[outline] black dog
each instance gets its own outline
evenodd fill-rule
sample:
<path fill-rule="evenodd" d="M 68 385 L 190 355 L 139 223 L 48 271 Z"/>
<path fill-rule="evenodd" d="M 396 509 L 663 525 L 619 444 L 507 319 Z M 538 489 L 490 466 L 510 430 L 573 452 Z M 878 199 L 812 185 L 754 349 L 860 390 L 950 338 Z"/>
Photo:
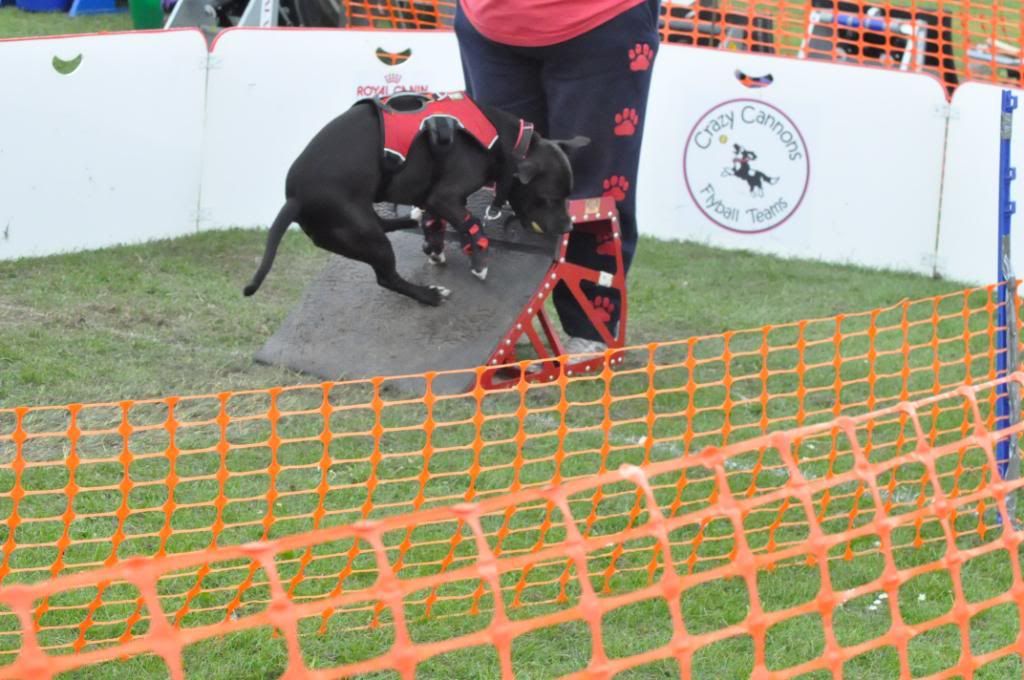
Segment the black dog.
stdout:
<path fill-rule="evenodd" d="M 773 178 L 760 171 L 751 171 L 750 163 L 757 159 L 757 154 L 734 143 L 734 153 L 733 166 L 723 169 L 722 176 L 735 176 L 747 182 L 751 195 L 762 197 L 764 193 L 762 181 L 772 185 L 778 181 L 778 177 Z"/>
<path fill-rule="evenodd" d="M 522 135 L 533 127 L 504 112 L 480 105 L 478 110 L 493 126 L 498 138 L 488 149 L 462 129 L 451 128 L 440 142 L 435 134 L 417 134 L 399 168 L 390 171 L 381 161 L 384 132 L 376 102 L 363 100 L 326 125 L 293 163 L 287 176 L 285 191 L 287 200 L 271 226 L 262 263 L 243 293 L 250 296 L 258 289 L 272 265 L 281 238 L 291 223 L 296 221 L 318 247 L 371 265 L 379 285 L 427 304 L 438 305 L 449 293 L 443 288 L 416 285 L 402 278 L 397 271 L 395 257 L 387 232 L 416 225 L 413 220 L 383 220 L 374 212 L 374 201 L 417 206 L 464 232 L 464 243 L 480 236 L 481 228 L 466 211 L 467 197 L 494 181 L 499 199 L 506 199 L 522 223 L 551 234 L 571 231 L 566 201 L 572 189 L 572 173 L 568 154 L 590 142 L 581 136 L 569 141 L 545 140 L 538 134 Z"/>

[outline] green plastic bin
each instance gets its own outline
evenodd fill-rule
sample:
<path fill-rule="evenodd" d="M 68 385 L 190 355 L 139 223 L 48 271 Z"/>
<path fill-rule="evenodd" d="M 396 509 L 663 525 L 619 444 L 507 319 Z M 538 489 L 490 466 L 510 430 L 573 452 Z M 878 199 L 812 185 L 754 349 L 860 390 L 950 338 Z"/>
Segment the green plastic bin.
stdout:
<path fill-rule="evenodd" d="M 130 11 L 133 25 L 135 29 L 159 29 L 163 27 L 164 23 L 164 12 L 161 4 L 161 0 L 129 0 Z"/>

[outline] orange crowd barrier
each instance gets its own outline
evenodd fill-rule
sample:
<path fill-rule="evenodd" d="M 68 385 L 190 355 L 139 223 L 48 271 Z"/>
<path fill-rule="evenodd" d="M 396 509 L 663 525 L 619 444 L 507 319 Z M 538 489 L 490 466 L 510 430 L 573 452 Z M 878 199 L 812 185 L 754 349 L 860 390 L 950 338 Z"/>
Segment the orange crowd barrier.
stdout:
<path fill-rule="evenodd" d="M 971 80 L 1019 86 L 1024 85 L 1024 46 L 1021 35 L 1022 18 L 1020 3 L 1003 0 L 950 0 L 941 3 L 912 0 L 865 2 L 846 0 L 780 0 L 765 2 L 742 0 L 696 0 L 692 3 L 662 2 L 661 38 L 665 42 L 720 49 L 758 52 L 792 57 L 821 59 L 935 74 L 951 92 L 960 82 Z M 445 29 L 451 26 L 456 0 L 344 0 L 346 26 L 415 29 Z"/>
<path fill-rule="evenodd" d="M 173 678 L 185 678 L 183 653 L 189 644 L 234 632 L 270 627 L 283 638 L 287 652 L 284 678 L 350 677 L 388 669 L 412 680 L 423 662 L 464 649 L 493 648 L 502 678 L 514 677 L 513 647 L 518 637 L 573 621 L 583 621 L 589 634 L 587 662 L 574 677 L 605 678 L 661 660 L 673 660 L 682 678 L 690 678 L 694 658 L 702 648 L 741 634 L 752 640 L 753 678 L 792 677 L 821 669 L 841 678 L 844 664 L 876 649 L 895 648 L 899 678 L 915 677 L 910 649 L 915 639 L 951 625 L 960 635 L 955 662 L 930 678 L 973 677 L 975 670 L 1024 652 L 1024 633 L 981 653 L 971 637 L 971 622 L 1004 605 L 1014 608 L 1016 620 L 1024 620 L 1024 586 L 1018 556 L 1024 533 L 1012 528 L 1008 499 L 1022 483 L 999 479 L 995 442 L 1020 433 L 1024 424 L 992 432 L 982 408 L 995 385 L 987 383 L 863 414 L 759 437 L 665 461 L 621 466 L 593 477 L 564 480 L 477 501 L 350 524 L 276 539 L 152 559 L 133 558 L 102 568 L 31 584 L 0 587 L 0 601 L 19 622 L 21 645 L 12 663 L 0 668 L 0 677 L 43 678 L 98 662 L 142 654 L 158 654 Z M 97 597 L 114 587 L 136 594 L 136 621 L 146 619 L 147 632 L 117 644 L 60 656 L 47 655 L 39 630 L 40 603 L 81 595 Z M 303 650 L 303 623 L 321 623 L 329 612 L 363 609 L 388 618 L 394 637 L 387 649 L 352 663 L 311 667 Z M 205 624 L 184 623 L 174 581 L 196 578 L 193 597 L 206 575 L 223 564 L 234 564 L 265 583 L 266 603 L 228 620 Z M 609 613 L 651 600 L 663 600 L 668 640 L 640 653 L 611 656 L 603 644 Z M 421 642 L 411 633 L 424 591 L 432 597 L 459 588 L 474 595 L 473 615 L 490 608 L 477 631 Z M 343 572 L 335 587 L 315 595 L 296 593 L 295 582 L 311 555 L 341 542 L 372 557 L 364 586 L 349 587 Z M 746 614 L 737 622 L 702 632 L 690 629 L 680 601 L 704 584 L 732 579 L 746 585 Z M 818 620 L 824 644 L 818 655 L 785 668 L 769 669 L 767 651 L 774 628 L 807 616 Z M 928 620 L 908 623 L 903 588 L 917 577 L 939 571 L 949 575 L 953 606 Z M 810 568 L 819 574 L 818 591 L 792 606 L 770 608 L 762 602 L 760 578 L 766 570 Z M 877 593 L 891 623 L 882 633 L 841 645 L 843 604 Z M 427 528 L 453 546 L 463 544 L 459 557 L 428 574 L 410 572 L 404 560 L 412 539 Z M 874 540 L 882 563 L 878 575 L 839 587 L 831 562 L 848 557 L 853 543 Z M 695 572 L 681 535 L 714 526 L 730 543 L 720 565 Z M 997 553 L 1010 556 L 999 592 L 983 598 L 968 597 L 970 562 Z M 503 550 L 510 519 L 525 514 L 545 517 L 538 536 L 522 551 Z M 554 567 L 557 609 L 540 610 L 522 605 L 525 593 L 543 582 L 530 575 Z M 966 434 L 942 446 L 934 440 L 934 412 L 962 412 Z M 594 519 L 609 498 L 627 497 L 633 509 L 619 526 L 597 528 Z M 628 553 L 646 577 L 626 588 L 609 578 Z M 839 523 L 829 516 L 828 499 L 856 494 L 855 512 Z M 901 434 L 902 444 L 868 449 L 871 433 L 890 427 Z M 758 461 L 752 484 L 738 483 L 732 470 L 749 455 Z M 683 509 L 689 485 L 705 484 L 712 492 L 701 506 Z M 922 537 L 931 532 L 941 550 L 927 552 Z M 897 500 L 906 487 L 914 491 L 908 503 Z M 1023 384 L 1024 372 L 1008 379 Z M 773 469 L 767 484 L 759 477 Z"/>
<path fill-rule="evenodd" d="M 430 387 L 437 374 L 419 375 L 420 392 L 398 391 L 390 378 L 155 399 L 0 409 L 0 676 L 33 667 L 59 669 L 148 649 L 171 627 L 174 648 L 226 631 L 251 616 L 301 615 L 304 633 L 313 636 L 399 625 L 388 599 L 409 579 L 418 586 L 400 595 L 408 615 L 431 621 L 498 611 L 489 581 L 479 579 L 477 542 L 485 538 L 493 557 L 521 572 L 501 583 L 516 618 L 566 604 L 578 589 L 565 550 L 577 550 L 548 486 L 562 490 L 583 541 L 611 541 L 586 562 L 602 593 L 612 596 L 621 584 L 653 579 L 663 564 L 652 547 L 629 534 L 653 516 L 645 488 L 616 476 L 621 465 L 636 465 L 649 480 L 664 518 L 679 529 L 670 538 L 677 572 L 688 577 L 732 568 L 743 544 L 770 565 L 789 564 L 813 536 L 802 499 L 788 495 L 793 463 L 765 433 L 789 431 L 802 475 L 814 492 L 814 525 L 831 538 L 828 557 L 832 562 L 939 549 L 948 541 L 932 524 L 950 516 L 957 540 L 989 543 L 1001 534 L 986 516 L 997 505 L 987 459 L 972 436 L 982 428 L 994 430 L 999 291 L 994 285 L 852 314 L 626 348 L 622 365 L 590 375 L 560 375 L 551 384 L 520 384 L 511 390 L 439 396 Z M 881 509 L 910 523 L 887 545 L 864 539 Z M 930 516 L 938 494 L 918 451 L 924 440 L 934 450 L 949 513 Z M 884 501 L 880 506 L 855 464 L 861 454 L 869 460 Z M 743 505 L 743 543 L 727 512 L 729 495 Z M 382 582 L 381 554 L 373 543 L 382 541 L 395 581 Z M 858 419 L 856 446 L 848 438 L 846 418 Z M 967 399 L 944 393 L 978 383 Z"/>

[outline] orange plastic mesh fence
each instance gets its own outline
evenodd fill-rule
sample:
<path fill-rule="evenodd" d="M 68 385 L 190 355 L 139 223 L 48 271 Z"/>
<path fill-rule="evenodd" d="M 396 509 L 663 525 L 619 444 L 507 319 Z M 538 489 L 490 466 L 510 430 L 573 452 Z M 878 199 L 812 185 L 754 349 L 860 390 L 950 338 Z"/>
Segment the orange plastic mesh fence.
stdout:
<path fill-rule="evenodd" d="M 605 678 L 661 660 L 673 661 L 686 679 L 704 648 L 740 635 L 752 641 L 753 678 L 790 677 L 820 669 L 840 678 L 847 663 L 879 649 L 895 649 L 894 668 L 866 677 L 913 677 L 916 644 L 951 626 L 955 640 L 948 664 L 929 678 L 974 677 L 975 670 L 1024 654 L 1024 631 L 986 648 L 974 625 L 1008 606 L 1015 621 L 1024 621 L 1024 586 L 1018 556 L 1024 534 L 1012 528 L 1006 500 L 1022 483 L 999 479 L 993 445 L 1024 426 L 991 432 L 983 410 L 994 386 L 989 383 L 826 423 L 781 432 L 665 461 L 621 466 L 600 474 L 479 500 L 264 541 L 154 559 L 133 558 L 96 570 L 0 589 L 0 601 L 19 622 L 21 649 L 0 677 L 43 678 L 89 664 L 148 653 L 161 656 L 172 678 L 183 678 L 186 646 L 224 634 L 270 627 L 285 640 L 287 678 L 327 678 L 390 670 L 410 680 L 429 659 L 472 648 L 491 648 L 502 677 L 514 677 L 516 640 L 577 620 L 587 632 L 570 643 L 589 648 L 577 677 Z M 113 590 L 134 595 L 133 625 L 145 621 L 145 632 L 120 643 L 70 655 L 48 656 L 39 612 L 56 599 L 96 599 Z M 370 611 L 392 624 L 391 644 L 345 663 L 313 663 L 303 648 L 303 628 L 317 628 L 329 612 Z M 247 570 L 250 583 L 258 574 L 268 600 L 227 620 L 204 623 L 183 618 L 182 597 L 192 598 L 215 569 Z M 617 612 L 650 600 L 660 603 L 666 634 L 640 652 L 612 655 L 604 643 Z M 458 592 L 473 594 L 473 614 L 488 608 L 477 629 L 432 640 L 417 639 L 415 628 L 427 600 Z M 686 614 L 685 599 L 703 586 L 731 581 L 741 583 L 745 615 L 707 630 L 698 630 Z M 363 580 L 353 581 L 352 563 L 330 577 L 334 587 L 297 593 L 296 582 L 312 555 L 339 551 L 365 555 Z M 794 621 L 814 621 L 806 628 L 821 639 L 815 654 L 780 664 L 772 658 L 773 635 Z M 762 577 L 772 571 L 815 573 L 817 587 L 783 606 L 767 602 Z M 890 622 L 857 642 L 844 635 L 845 606 L 874 595 Z M 941 573 L 950 581 L 950 606 L 921 618 L 907 592 L 916 579 Z M 446 569 L 409 569 L 404 557 L 428 534 L 459 550 Z M 723 562 L 695 572 L 693 537 L 711 529 L 729 541 Z M 972 564 L 998 554 L 1008 557 L 1000 588 L 979 598 Z M 866 545 L 877 554 L 875 569 L 855 583 L 835 565 Z M 534 517 L 522 550 L 508 550 L 505 528 L 523 514 Z M 945 445 L 937 442 L 935 414 L 959 414 L 963 431 Z M 557 609 L 523 606 L 530 590 L 557 592 Z M 851 495 L 857 500 L 842 517 L 834 517 L 828 506 Z M 758 461 L 747 482 L 734 475 L 752 456 Z M 632 510 L 610 522 L 601 511 L 617 504 Z M 620 579 L 623 563 L 642 571 L 641 579 Z M 891 443 L 880 448 L 875 437 L 882 430 L 892 433 Z M 347 640 L 334 634 L 334 646 L 344 648 Z M 1024 372 L 1010 378 L 1024 384 Z"/>
<path fill-rule="evenodd" d="M 662 2 L 661 38 L 663 42 L 821 59 L 931 73 L 939 77 L 950 90 L 963 80 L 976 80 L 1024 86 L 1024 46 L 1021 39 L 1022 14 L 1018 0 L 948 0 L 941 3 L 910 0 L 863 2 L 848 0 L 780 0 L 769 2 L 742 0 L 696 0 L 692 3 Z M 385 28 L 434 29 L 450 27 L 456 0 L 347 0 L 343 3 L 348 26 Z"/>
<path fill-rule="evenodd" d="M 853 314 L 630 348 L 620 368 L 502 392 L 441 396 L 429 389 L 434 374 L 421 375 L 422 393 L 397 392 L 388 378 L 114 403 L 0 409 L 0 586 L 5 594 L 32 592 L 32 642 L 50 653 L 86 652 L 115 643 L 126 645 L 154 623 L 143 584 L 107 578 L 71 595 L 47 589 L 46 581 L 143 557 L 171 566 L 159 582 L 160 603 L 175 628 L 205 630 L 278 602 L 277 589 L 317 616 L 310 632 L 361 630 L 392 621 L 385 605 L 366 594 L 382 573 L 368 533 L 355 536 L 352 524 L 415 512 L 415 525 L 383 525 L 389 563 L 399 579 L 441 578 L 402 597 L 407 609 L 427 619 L 494 610 L 487 584 L 455 579 L 478 558 L 476 543 L 465 526 L 453 531 L 448 511 L 422 514 L 428 508 L 465 502 L 497 503 L 481 525 L 494 555 L 523 569 L 507 587 L 512 610 L 526 613 L 564 602 L 573 589 L 570 566 L 546 549 L 567 540 L 556 506 L 520 490 L 575 480 L 601 479 L 624 463 L 658 471 L 650 478 L 666 518 L 689 518 L 670 536 L 677 566 L 688 574 L 726 567 L 737 559 L 738 538 L 714 509 L 722 507 L 722 474 L 736 497 L 755 504 L 744 516 L 744 545 L 781 563 L 805 547 L 811 531 L 798 499 L 776 497 L 792 474 L 790 462 L 755 437 L 825 423 L 795 439 L 803 474 L 822 480 L 813 505 L 817 529 L 831 535 L 851 531 L 832 561 L 881 554 L 857 527 L 872 520 L 870 487 L 849 481 L 851 458 L 834 418 L 857 416 L 995 378 L 998 289 L 990 286 Z M 980 516 L 993 502 L 982 498 L 986 459 L 965 443 L 976 427 L 969 402 L 937 398 L 917 406 L 915 419 L 933 447 L 960 446 L 954 467 L 941 467 L 941 481 L 952 498 L 971 498 Z M 584 539 L 629 530 L 649 514 L 642 489 L 602 482 L 599 486 L 565 486 Z M 927 528 L 931 479 L 919 465 L 912 475 L 882 475 L 885 514 L 913 517 L 909 531 L 895 534 L 893 551 L 944 547 L 945 534 Z M 602 593 L 624 579 L 648 579 L 660 568 L 649 544 L 629 538 L 592 557 Z M 919 441 L 903 413 L 862 419 L 859 444 L 873 463 L 898 457 Z M 314 545 L 309 536 L 276 544 L 274 569 L 235 546 L 332 528 L 349 527 Z M 0 608 L 0 666 L 11 662 L 28 640 L 11 611 Z M 957 509 L 953 529 L 962 540 L 990 539 L 992 526 Z M 730 447 L 713 475 L 690 458 L 706 447 Z M 995 392 L 984 390 L 976 414 L 991 429 Z M 190 553 L 184 562 L 164 558 Z M 35 583 L 29 591 L 6 589 Z"/>

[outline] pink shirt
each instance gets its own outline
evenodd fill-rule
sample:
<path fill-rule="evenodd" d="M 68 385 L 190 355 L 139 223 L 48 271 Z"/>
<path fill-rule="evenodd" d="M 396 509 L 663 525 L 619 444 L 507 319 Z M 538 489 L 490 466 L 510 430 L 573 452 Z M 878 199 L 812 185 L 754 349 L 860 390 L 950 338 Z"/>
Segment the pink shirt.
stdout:
<path fill-rule="evenodd" d="M 492 41 L 514 46 L 531 47 L 548 46 L 574 38 L 608 21 L 639 4 L 645 0 L 461 0 L 462 8 L 466 17 L 477 31 Z"/>

